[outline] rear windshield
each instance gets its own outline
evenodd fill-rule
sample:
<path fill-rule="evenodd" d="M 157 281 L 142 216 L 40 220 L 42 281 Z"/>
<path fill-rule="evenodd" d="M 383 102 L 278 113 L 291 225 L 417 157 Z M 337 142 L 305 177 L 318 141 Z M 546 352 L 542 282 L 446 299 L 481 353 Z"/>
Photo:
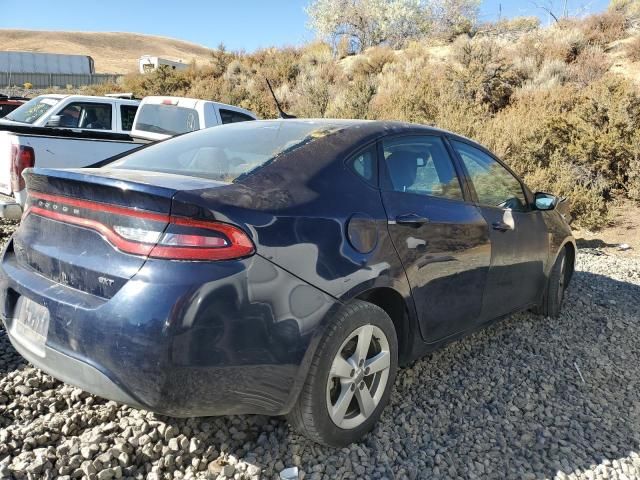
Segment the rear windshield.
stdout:
<path fill-rule="evenodd" d="M 317 139 L 336 132 L 344 128 L 344 124 L 323 122 L 287 120 L 283 121 L 247 122 L 231 124 L 203 130 L 179 137 L 147 147 L 109 164 L 105 168 L 133 169 L 171 173 L 211 179 L 226 182 L 233 182 L 255 171 L 274 160 L 284 153 L 292 151 Z"/>
<path fill-rule="evenodd" d="M 49 97 L 36 97 L 18 108 L 4 118 L 6 119 L 22 123 L 32 124 L 40 118 L 54 106 L 58 103 L 61 99 Z"/>
<path fill-rule="evenodd" d="M 180 107 L 171 105 L 155 104 L 143 104 L 140 109 L 135 127 L 136 130 L 170 135 L 175 135 L 193 131 L 200 129 L 198 114 L 195 109 Z"/>

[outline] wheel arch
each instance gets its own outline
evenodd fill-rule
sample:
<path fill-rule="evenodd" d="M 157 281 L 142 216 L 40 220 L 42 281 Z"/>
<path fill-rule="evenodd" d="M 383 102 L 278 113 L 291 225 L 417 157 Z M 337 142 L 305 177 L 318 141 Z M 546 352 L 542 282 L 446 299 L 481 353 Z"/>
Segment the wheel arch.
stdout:
<path fill-rule="evenodd" d="M 548 267 L 547 276 L 549 275 L 559 256 L 564 251 L 566 252 L 569 261 L 566 275 L 567 287 L 572 278 L 574 271 L 577 252 L 577 248 L 575 240 L 571 237 L 567 237 L 551 252 L 549 265 Z"/>
<path fill-rule="evenodd" d="M 392 287 L 388 286 L 375 286 L 362 291 L 348 300 L 356 299 L 371 303 L 381 308 L 391 319 L 396 330 L 398 345 L 398 357 L 400 365 L 406 365 L 412 358 L 413 343 L 412 339 L 416 330 L 415 317 L 411 310 L 412 306 L 400 292 Z"/>

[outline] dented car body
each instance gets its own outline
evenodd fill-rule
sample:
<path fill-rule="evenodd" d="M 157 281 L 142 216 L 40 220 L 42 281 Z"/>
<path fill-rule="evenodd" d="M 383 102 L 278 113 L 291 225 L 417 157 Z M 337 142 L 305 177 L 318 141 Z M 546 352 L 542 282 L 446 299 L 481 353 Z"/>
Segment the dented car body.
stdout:
<path fill-rule="evenodd" d="M 22 223 L 2 254 L 0 277 L 0 312 L 14 347 L 30 362 L 59 379 L 104 397 L 172 416 L 191 416 L 254 413 L 275 415 L 289 412 L 299 396 L 317 347 L 335 313 L 355 298 L 383 307 L 395 323 L 400 363 L 408 362 L 445 343 L 510 313 L 538 306 L 545 299 L 550 272 L 561 251 L 569 257 L 576 251 L 571 231 L 550 196 L 535 195 L 483 147 L 448 132 L 421 126 L 388 122 L 284 120 L 248 122 L 192 133 L 143 149 L 100 168 L 77 170 L 33 169 L 25 174 L 29 197 Z"/>

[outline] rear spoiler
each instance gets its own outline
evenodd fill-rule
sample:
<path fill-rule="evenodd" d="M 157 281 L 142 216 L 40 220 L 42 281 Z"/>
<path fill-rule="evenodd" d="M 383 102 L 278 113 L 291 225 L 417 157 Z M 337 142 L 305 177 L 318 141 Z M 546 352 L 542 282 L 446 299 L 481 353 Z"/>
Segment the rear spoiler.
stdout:
<path fill-rule="evenodd" d="M 143 140 L 136 139 L 130 135 L 110 132 L 90 131 L 76 131 L 68 129 L 45 127 L 39 127 L 4 124 L 0 123 L 0 131 L 6 131 L 22 135 L 72 138 L 92 140 L 103 140 L 139 142 Z"/>

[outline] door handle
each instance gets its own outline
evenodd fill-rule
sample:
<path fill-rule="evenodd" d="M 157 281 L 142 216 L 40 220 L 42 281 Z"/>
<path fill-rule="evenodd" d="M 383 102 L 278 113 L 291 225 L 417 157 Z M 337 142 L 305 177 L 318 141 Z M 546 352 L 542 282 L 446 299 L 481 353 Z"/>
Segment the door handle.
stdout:
<path fill-rule="evenodd" d="M 509 230 L 513 230 L 513 228 L 507 224 L 503 222 L 495 222 L 491 225 L 493 229 L 498 231 L 505 232 Z"/>
<path fill-rule="evenodd" d="M 414 213 L 408 214 L 400 215 L 396 217 L 396 223 L 401 225 L 420 226 L 426 223 L 429 223 L 429 219 Z"/>

